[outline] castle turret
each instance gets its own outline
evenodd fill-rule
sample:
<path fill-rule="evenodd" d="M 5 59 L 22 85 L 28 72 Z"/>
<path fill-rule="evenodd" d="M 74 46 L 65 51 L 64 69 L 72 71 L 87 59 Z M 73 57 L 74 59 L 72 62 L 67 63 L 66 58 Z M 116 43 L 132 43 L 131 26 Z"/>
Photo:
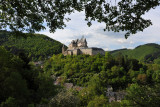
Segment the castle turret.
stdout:
<path fill-rule="evenodd" d="M 64 54 L 66 50 L 64 44 L 63 45 L 62 50 L 62 54 Z"/>
<path fill-rule="evenodd" d="M 83 41 L 83 47 L 88 47 L 87 44 L 86 38 L 84 38 Z"/>
<path fill-rule="evenodd" d="M 88 47 L 87 44 L 86 37 L 85 39 L 83 35 L 82 38 L 77 42 L 77 46 L 80 47 Z"/>

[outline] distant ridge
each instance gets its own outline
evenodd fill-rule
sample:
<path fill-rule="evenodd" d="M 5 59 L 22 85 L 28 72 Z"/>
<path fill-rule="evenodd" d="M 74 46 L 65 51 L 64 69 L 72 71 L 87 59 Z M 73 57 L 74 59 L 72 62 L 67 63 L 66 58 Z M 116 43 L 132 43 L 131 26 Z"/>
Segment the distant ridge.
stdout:
<path fill-rule="evenodd" d="M 152 62 L 156 63 L 160 63 L 160 45 L 155 43 L 150 43 L 146 44 L 138 46 L 134 49 L 122 49 L 111 51 L 109 52 L 114 56 L 118 55 L 118 53 L 123 53 L 121 54 L 126 55 L 130 58 L 134 58 L 140 61 L 148 63 L 154 63 Z"/>
<path fill-rule="evenodd" d="M 128 50 L 130 49 L 124 48 L 123 49 L 119 49 L 111 51 L 110 52 L 111 54 L 114 53 L 121 51 Z"/>
<path fill-rule="evenodd" d="M 25 53 L 31 60 L 35 61 L 39 60 L 43 60 L 54 54 L 58 54 L 62 52 L 61 47 L 62 49 L 62 43 L 59 42 L 46 36 L 47 35 L 37 34 L 32 34 L 28 36 L 24 37 L 14 35 L 13 37 L 12 32 L 4 31 L 0 31 L 0 46 L 4 46 L 7 50 L 11 51 L 13 54 L 17 54 L 21 52 Z M 28 35 L 27 33 L 26 35 Z"/>

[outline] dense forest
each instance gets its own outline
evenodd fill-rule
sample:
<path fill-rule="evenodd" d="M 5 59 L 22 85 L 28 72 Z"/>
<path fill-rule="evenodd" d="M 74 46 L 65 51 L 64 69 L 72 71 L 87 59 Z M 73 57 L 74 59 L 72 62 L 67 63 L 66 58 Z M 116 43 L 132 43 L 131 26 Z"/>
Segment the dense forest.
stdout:
<path fill-rule="evenodd" d="M 71 56 L 63 56 L 62 54 L 54 55 L 49 59 L 45 62 L 43 69 L 39 67 L 35 67 L 32 63 L 29 63 L 29 59 L 22 53 L 18 55 L 14 55 L 6 50 L 4 47 L 0 47 L 0 102 L 0 106 L 3 107 L 35 107 L 39 106 L 70 107 L 80 106 L 95 107 L 114 107 L 127 106 L 142 107 L 142 105 L 148 107 L 151 103 L 153 107 L 158 107 L 160 104 L 159 88 L 160 89 L 159 83 L 160 77 L 160 65 L 156 64 L 144 64 L 135 59 L 131 59 L 127 57 L 120 54 L 114 57 L 110 53 L 106 52 L 105 57 L 99 54 L 94 56 L 85 55 Z M 124 91 L 126 94 L 124 98 L 119 102 L 115 101 L 109 102 L 110 98 L 106 95 L 109 85 L 113 87 L 113 91 L 116 92 Z M 69 89 L 64 87 L 64 83 L 73 83 L 74 86 L 81 87 L 80 91 L 73 88 Z M 52 84 L 56 81 L 56 78 L 60 78 L 59 81 L 59 85 Z"/>
<path fill-rule="evenodd" d="M 61 79 L 59 80 L 61 84 L 68 83 L 72 83 L 76 86 L 80 86 L 84 88 L 80 91 L 78 91 L 77 96 L 78 96 L 80 100 L 79 102 L 79 106 L 98 107 L 105 106 L 127 106 L 131 105 L 134 106 L 134 105 L 139 107 L 141 104 L 145 106 L 150 103 L 155 103 L 154 105 L 155 107 L 160 103 L 159 98 L 160 100 L 159 92 L 157 92 L 159 86 L 157 86 L 159 83 L 160 75 L 160 65 L 156 64 L 144 64 L 139 62 L 138 60 L 129 58 L 126 56 L 121 55 L 123 54 L 118 54 L 117 56 L 113 57 L 110 53 L 106 52 L 105 56 L 100 55 L 100 54 L 93 56 L 86 55 L 70 56 L 64 56 L 61 54 L 57 55 L 53 55 L 46 63 L 44 67 L 44 72 L 49 72 L 50 75 L 55 75 L 55 76 L 60 78 L 61 76 Z M 116 102 L 108 103 L 108 97 L 106 97 L 106 93 L 108 86 L 109 85 L 113 86 L 113 91 L 117 92 L 122 91 L 124 90 L 130 92 L 128 93 L 130 94 L 126 95 L 126 99 L 121 101 L 121 103 Z M 149 91 L 152 97 L 148 96 L 147 97 Z M 135 102 L 135 101 L 136 96 L 138 101 Z M 146 97 L 144 98 L 138 98 L 140 97 Z M 151 88 L 153 88 L 154 86 L 155 90 Z M 83 94 L 86 93 L 85 95 Z"/>
<path fill-rule="evenodd" d="M 58 87 L 56 88 L 57 87 L 52 84 L 54 82 L 53 81 L 50 77 L 50 76 L 43 72 L 43 70 L 36 68 L 34 65 L 30 64 L 29 63 L 29 58 L 28 60 L 24 53 L 23 55 L 22 53 L 18 56 L 16 56 L 7 51 L 4 47 L 0 47 L 0 107 L 28 107 L 28 106 L 32 107 L 36 104 L 45 104 L 46 100 L 52 97 L 56 94 Z"/>
<path fill-rule="evenodd" d="M 48 57 L 54 55 L 52 54 L 57 54 L 61 53 L 62 44 L 61 43 L 46 36 L 41 34 L 26 34 L 22 36 L 19 35 L 19 36 L 14 35 L 12 32 L 2 31 L 0 31 L 0 46 L 4 46 L 7 50 L 11 51 L 12 53 L 17 55 L 21 52 L 23 52 L 28 56 L 30 60 L 34 61 L 47 59 Z"/>
<path fill-rule="evenodd" d="M 60 54 L 62 44 L 43 35 L 37 34 L 32 35 L 28 34 L 25 34 L 26 37 L 17 37 L 13 35 L 9 32 L 1 31 L 0 34 L 0 102 L 0 106 L 3 107 L 49 107 L 95 107 L 122 107 L 126 106 L 141 107 L 158 107 L 160 104 L 160 94 L 159 96 L 160 88 L 160 66 L 158 62 L 159 54 L 159 45 L 155 44 L 148 44 L 140 46 L 132 50 L 123 49 L 110 52 L 106 52 L 104 56 L 99 54 L 91 56 L 89 55 L 73 55 L 73 56 Z M 45 61 L 42 66 L 35 66 L 33 62 L 38 60 Z M 122 95 L 119 100 L 117 100 L 120 93 Z M 114 93 L 114 95 L 112 96 L 109 95 Z M 49 59 L 48 56 L 52 56 Z"/>
<path fill-rule="evenodd" d="M 147 43 L 149 44 L 141 45 L 139 46 L 134 49 L 124 49 L 116 50 L 109 52 L 114 56 L 115 56 L 120 53 L 124 54 L 122 55 L 127 55 L 128 57 L 136 59 L 142 62 L 149 63 L 155 63 L 160 64 L 160 45 L 153 43 Z"/>

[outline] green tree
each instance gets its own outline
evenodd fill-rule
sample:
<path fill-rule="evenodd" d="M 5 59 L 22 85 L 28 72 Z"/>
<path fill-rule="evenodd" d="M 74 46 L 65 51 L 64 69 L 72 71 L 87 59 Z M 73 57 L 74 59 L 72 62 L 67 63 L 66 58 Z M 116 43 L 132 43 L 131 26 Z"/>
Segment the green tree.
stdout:
<path fill-rule="evenodd" d="M 153 72 L 152 77 L 153 81 L 160 83 L 160 71 L 154 71 L 154 74 Z"/>
<path fill-rule="evenodd" d="M 122 106 L 127 106 L 142 107 L 158 107 L 160 104 L 160 97 L 159 95 L 160 85 L 152 86 L 154 87 L 144 86 L 140 86 L 137 84 L 133 84 L 127 89 L 127 93 L 125 99 L 126 100 L 124 100 L 121 102 Z"/>
<path fill-rule="evenodd" d="M 147 80 L 147 75 L 145 74 L 138 74 L 137 79 L 140 83 L 145 84 L 146 84 Z"/>
<path fill-rule="evenodd" d="M 65 15 L 68 14 L 72 13 L 76 10 L 81 11 L 85 10 L 85 14 L 86 18 L 85 19 L 88 23 L 87 22 L 88 26 L 90 26 L 92 21 L 104 22 L 106 24 L 106 28 L 103 29 L 111 30 L 117 32 L 122 30 L 123 31 L 127 31 L 125 37 L 128 37 L 130 33 L 134 34 L 138 31 L 142 31 L 146 28 L 152 24 L 151 21 L 143 18 L 141 17 L 152 8 L 158 7 L 160 3 L 159 0 L 122 0 L 113 2 L 112 0 L 107 1 L 105 0 L 52 0 L 48 1 L 42 0 L 1 0 L 0 5 L 0 29 L 7 28 L 7 26 L 13 31 L 17 32 L 20 31 L 27 31 L 33 33 L 31 32 L 39 31 L 45 29 L 45 25 L 46 25 L 50 28 L 50 32 L 54 32 L 57 28 L 62 30 L 65 26 L 64 20 L 69 20 L 69 18 L 65 18 Z"/>
<path fill-rule="evenodd" d="M 28 66 L 29 63 L 28 62 L 23 55 L 17 56 L 14 55 L 8 52 L 3 48 L 5 47 L 0 47 L 0 106 L 5 107 L 11 107 L 15 105 L 16 107 L 23 106 L 41 104 L 48 104 L 50 98 L 54 97 L 55 93 L 56 94 L 57 89 L 58 88 L 53 85 L 53 81 L 50 76 L 50 72 L 42 72 L 42 70 L 29 65 Z"/>
<path fill-rule="evenodd" d="M 98 74 L 95 74 L 90 80 L 88 83 L 88 87 L 83 89 L 79 94 L 80 99 L 81 103 L 81 106 L 85 106 L 88 105 L 89 102 L 93 100 L 93 103 L 92 101 L 90 106 L 95 103 L 96 103 L 95 100 L 98 99 L 100 100 L 101 98 L 106 101 L 106 98 L 102 97 L 95 97 L 98 96 L 105 95 L 106 88 L 105 85 L 107 85 L 103 83 L 103 79 L 102 81 L 100 77 Z M 97 104 L 100 105 L 98 104 L 102 105 L 102 103 Z"/>
<path fill-rule="evenodd" d="M 20 105 L 23 106 L 26 104 L 27 104 L 27 100 L 29 97 L 29 92 L 26 81 L 24 80 L 20 74 L 16 72 L 12 72 L 10 75 L 10 77 L 7 77 L 4 82 L 4 92 L 3 94 L 6 98 L 8 95 L 8 97 L 12 96 L 11 97 L 15 98 L 15 102 Z"/>
<path fill-rule="evenodd" d="M 79 98 L 75 95 L 74 96 L 74 92 L 73 92 L 70 90 L 71 91 L 67 90 L 69 91 L 65 90 L 63 90 L 57 94 L 54 98 L 52 98 L 49 105 L 52 107 L 54 106 L 55 107 L 78 107 L 79 102 Z"/>
<path fill-rule="evenodd" d="M 99 74 L 95 74 L 90 80 L 88 83 L 88 87 L 90 90 L 91 95 L 95 96 L 96 95 L 106 94 L 105 93 L 106 88 L 104 86 L 106 85 L 102 82 L 104 81 L 101 79 Z"/>
<path fill-rule="evenodd" d="M 93 100 L 88 103 L 87 107 L 106 107 L 108 103 L 108 99 L 102 95 L 100 96 L 96 96 Z"/>
<path fill-rule="evenodd" d="M 17 107 L 18 106 L 15 100 L 16 99 L 12 97 L 8 97 L 10 98 L 6 99 L 6 101 L 1 103 L 0 106 L 3 107 Z"/>

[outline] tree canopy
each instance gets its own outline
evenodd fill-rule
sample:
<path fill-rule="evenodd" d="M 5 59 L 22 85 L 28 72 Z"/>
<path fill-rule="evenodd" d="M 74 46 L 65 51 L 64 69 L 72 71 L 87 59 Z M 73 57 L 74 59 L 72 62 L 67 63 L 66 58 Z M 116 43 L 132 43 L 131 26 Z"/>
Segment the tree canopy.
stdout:
<path fill-rule="evenodd" d="M 0 107 L 30 107 L 29 104 L 34 105 L 32 106 L 40 104 L 45 104 L 46 101 L 49 101 L 49 99 L 55 96 L 59 88 L 57 86 L 53 85 L 53 80 L 48 73 L 44 73 L 42 70 L 42 69 L 36 67 L 30 64 L 29 63 L 27 60 L 27 56 L 23 55 L 16 56 L 7 51 L 4 47 L 0 46 Z"/>
<path fill-rule="evenodd" d="M 44 35 L 38 34 L 30 34 L 26 33 L 25 35 L 27 36 L 20 37 L 22 36 L 17 37 L 12 35 L 12 32 L 2 31 L 0 31 L 0 46 L 4 46 L 7 50 L 16 55 L 17 55 L 22 52 L 26 54 L 30 60 L 35 61 L 42 60 L 40 61 L 47 59 L 54 54 L 58 54 L 62 52 L 61 51 L 62 44 L 59 42 Z"/>
<path fill-rule="evenodd" d="M 56 84 L 61 84 L 62 86 L 66 83 L 72 83 L 73 85 L 74 94 L 68 93 L 63 93 L 65 92 L 60 93 L 55 97 L 51 101 L 51 105 L 54 106 L 58 105 L 62 106 L 65 105 L 76 106 L 73 104 L 79 104 L 78 107 L 136 107 L 150 107 L 150 105 L 154 105 L 151 107 L 158 107 L 160 100 L 160 96 L 159 92 L 160 88 L 160 64 L 146 64 L 142 63 L 135 59 L 128 58 L 128 57 L 121 54 L 114 56 L 107 52 L 106 52 L 105 56 L 98 54 L 93 56 L 87 55 L 69 56 L 63 56 L 62 54 L 54 55 L 44 64 L 44 73 L 57 77 Z M 80 102 L 77 102 L 77 97 L 79 98 Z M 65 103 L 61 103 L 62 99 Z M 121 99 L 121 102 L 116 102 Z M 114 100 L 115 102 L 110 102 Z"/>
<path fill-rule="evenodd" d="M 15 32 L 21 32 L 26 31 L 32 33 L 36 31 L 44 30 L 46 27 L 45 22 L 49 28 L 50 32 L 55 32 L 56 29 L 62 29 L 66 26 L 65 24 L 65 20 L 69 20 L 71 19 L 65 17 L 66 14 L 70 14 L 74 12 L 75 11 L 85 11 L 85 19 L 88 23 L 87 22 L 88 26 L 91 26 L 91 22 L 93 21 L 104 22 L 107 26 L 103 29 L 109 31 L 111 30 L 117 32 L 122 31 L 126 31 L 125 37 L 127 38 L 130 34 L 134 34 L 138 32 L 139 31 L 143 31 L 143 30 L 151 25 L 151 20 L 145 19 L 141 16 L 143 15 L 151 9 L 156 7 L 160 5 L 160 1 L 158 0 L 114 0 L 116 1 L 110 0 L 0 0 L 0 30 L 3 29 L 9 28 L 11 30 Z"/>

